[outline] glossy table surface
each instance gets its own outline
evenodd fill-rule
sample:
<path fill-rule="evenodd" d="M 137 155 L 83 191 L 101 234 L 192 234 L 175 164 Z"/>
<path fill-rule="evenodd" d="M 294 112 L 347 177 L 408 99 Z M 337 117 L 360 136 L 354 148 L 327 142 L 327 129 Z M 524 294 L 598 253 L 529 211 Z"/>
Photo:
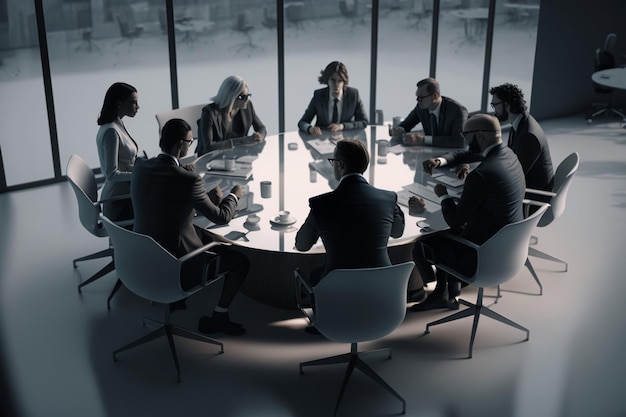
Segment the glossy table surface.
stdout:
<path fill-rule="evenodd" d="M 315 137 L 296 131 L 267 137 L 263 143 L 207 154 L 196 161 L 196 172 L 203 173 L 207 190 L 218 184 L 226 194 L 234 184 L 240 184 L 248 191 L 240 201 L 237 215 L 227 226 L 214 225 L 202 216 L 195 219 L 197 224 L 229 239 L 238 245 L 265 251 L 299 253 L 294 247 L 296 232 L 305 220 L 309 212 L 308 199 L 313 196 L 331 191 L 337 184 L 327 158 L 332 156 L 334 142 L 342 138 L 358 138 L 367 144 L 371 158 L 370 166 L 364 175 L 368 182 L 376 187 L 397 192 L 400 206 L 404 212 L 406 226 L 402 237 L 388 241 L 390 246 L 411 243 L 422 234 L 447 227 L 440 210 L 439 199 L 434 195 L 433 186 L 440 178 L 454 179 L 454 173 L 448 169 L 440 171 L 441 177 L 431 177 L 422 171 L 422 160 L 440 155 L 451 149 L 416 146 L 406 147 L 389 138 L 388 127 L 384 126 L 371 126 L 363 130 L 344 131 L 338 134 Z M 237 170 L 251 168 L 252 175 L 247 179 L 229 177 L 230 172 L 206 170 L 207 163 L 216 169 L 223 168 L 225 157 L 235 157 Z M 426 199 L 426 211 L 417 215 L 410 215 L 407 207 L 408 197 L 417 194 Z M 286 226 L 274 224 L 277 214 L 283 210 L 289 211 L 294 223 Z M 271 181 L 271 198 L 262 198 L 259 183 L 263 181 Z M 261 219 L 256 225 L 249 224 L 246 217 L 253 212 Z M 324 250 L 321 240 L 308 252 L 321 254 Z M 383 152 L 379 145 L 380 140 L 390 140 L 387 154 Z M 451 195 L 460 193 L 461 188 L 447 187 Z"/>

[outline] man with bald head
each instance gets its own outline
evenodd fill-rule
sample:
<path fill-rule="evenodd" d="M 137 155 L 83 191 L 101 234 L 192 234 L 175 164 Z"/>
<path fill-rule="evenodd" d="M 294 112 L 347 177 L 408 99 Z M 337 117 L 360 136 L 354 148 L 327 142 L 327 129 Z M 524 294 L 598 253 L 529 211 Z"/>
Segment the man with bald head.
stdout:
<path fill-rule="evenodd" d="M 424 282 L 430 282 L 436 279 L 436 288 L 423 303 L 412 305 L 410 311 L 423 311 L 438 308 L 458 309 L 456 298 L 460 293 L 461 286 L 459 281 L 439 269 L 435 275 L 430 262 L 425 259 L 424 252 L 429 253 L 429 259 L 436 259 L 449 265 L 466 275 L 472 275 L 476 268 L 476 259 L 475 252 L 449 238 L 449 234 L 456 234 L 479 245 L 484 243 L 504 226 L 523 219 L 523 209 L 522 205 L 526 186 L 523 169 L 515 153 L 502 142 L 500 125 L 498 119 L 486 114 L 478 114 L 468 119 L 464 125 L 462 133 L 469 145 L 470 153 L 481 155 L 481 163 L 467 175 L 462 193 L 458 202 L 449 197 L 445 185 L 437 184 L 434 189 L 436 195 L 440 197 L 443 216 L 451 229 L 429 235 L 417 241 L 413 254 L 416 266 Z M 447 162 L 452 165 L 477 159 L 464 150 L 447 154 Z"/>

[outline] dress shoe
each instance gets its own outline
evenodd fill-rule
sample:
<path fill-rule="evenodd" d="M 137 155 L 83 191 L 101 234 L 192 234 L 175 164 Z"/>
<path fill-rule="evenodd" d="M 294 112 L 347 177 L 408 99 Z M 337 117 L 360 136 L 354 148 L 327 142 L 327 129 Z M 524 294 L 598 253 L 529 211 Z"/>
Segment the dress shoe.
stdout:
<path fill-rule="evenodd" d="M 246 333 L 245 328 L 240 324 L 230 321 L 227 313 L 214 313 L 212 317 L 203 316 L 199 319 L 198 326 L 198 332 L 209 334 L 222 333 L 229 335 L 242 335 Z"/>
<path fill-rule="evenodd" d="M 426 300 L 421 303 L 411 306 L 408 310 L 412 312 L 425 311 L 436 309 L 446 308 L 451 310 L 455 310 L 459 308 L 459 303 L 454 299 L 449 300 L 444 297 L 438 296 L 433 297 L 432 294 Z"/>
<path fill-rule="evenodd" d="M 321 334 L 318 329 L 314 326 L 307 326 L 305 329 L 305 333 L 311 334 L 314 335 L 321 335 Z"/>

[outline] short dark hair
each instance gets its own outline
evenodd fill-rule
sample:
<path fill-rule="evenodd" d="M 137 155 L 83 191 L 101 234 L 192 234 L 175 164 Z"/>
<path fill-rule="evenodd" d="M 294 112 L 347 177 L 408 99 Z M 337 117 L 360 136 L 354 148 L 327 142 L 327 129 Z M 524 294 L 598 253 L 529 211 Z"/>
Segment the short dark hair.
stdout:
<path fill-rule="evenodd" d="M 361 141 L 357 139 L 342 139 L 336 143 L 336 158 L 342 160 L 346 168 L 349 173 L 358 173 L 362 174 L 368 167 L 370 160 L 369 153 L 365 144 Z"/>
<path fill-rule="evenodd" d="M 419 88 L 425 86 L 427 91 L 429 95 L 435 94 L 440 95 L 440 88 L 439 84 L 437 80 L 429 77 L 418 81 L 417 86 Z"/>
<path fill-rule="evenodd" d="M 523 93 L 519 87 L 510 83 L 506 83 L 501 85 L 490 88 L 489 93 L 496 96 L 501 100 L 509 105 L 512 113 L 518 114 L 522 113 L 527 110 L 526 101 L 525 101 Z"/>
<path fill-rule="evenodd" d="M 322 84 L 328 84 L 328 80 L 333 74 L 337 73 L 346 86 L 349 82 L 349 79 L 347 67 L 342 63 L 338 61 L 334 61 L 328 64 L 324 70 L 320 71 L 320 75 L 317 80 Z"/>
<path fill-rule="evenodd" d="M 174 118 L 166 122 L 161 131 L 161 137 L 159 143 L 159 145 L 162 151 L 169 151 L 177 142 L 186 138 L 188 132 L 191 131 L 191 127 L 185 120 L 178 118 Z"/>

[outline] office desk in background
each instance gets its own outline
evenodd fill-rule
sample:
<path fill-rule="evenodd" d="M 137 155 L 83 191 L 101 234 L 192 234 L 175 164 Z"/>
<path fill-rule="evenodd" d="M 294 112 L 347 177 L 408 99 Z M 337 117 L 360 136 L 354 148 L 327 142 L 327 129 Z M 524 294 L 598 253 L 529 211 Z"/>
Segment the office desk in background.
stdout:
<path fill-rule="evenodd" d="M 390 140 L 387 126 L 372 126 L 363 130 L 345 131 L 337 134 L 314 137 L 298 132 L 290 132 L 266 137 L 264 142 L 250 146 L 241 146 L 234 149 L 212 153 L 201 158 L 196 165 L 197 172 L 203 173 L 207 189 L 219 185 L 226 194 L 235 183 L 247 188 L 247 192 L 240 202 L 241 214 L 225 226 L 212 225 L 206 218 L 198 217 L 195 223 L 221 236 L 235 237 L 247 232 L 246 236 L 232 240 L 236 248 L 250 258 L 252 269 L 241 291 L 259 301 L 284 308 L 295 308 L 293 268 L 299 267 L 306 273 L 322 263 L 325 255 L 321 240 L 308 253 L 295 250 L 295 235 L 309 213 L 308 198 L 331 191 L 337 184 L 327 158 L 332 156 L 336 139 L 356 137 L 366 143 L 371 156 L 370 168 L 363 174 L 369 183 L 377 187 L 397 192 L 400 205 L 405 215 L 406 226 L 403 236 L 389 241 L 389 252 L 394 263 L 410 260 L 413 243 L 424 233 L 423 226 L 425 221 L 434 230 L 446 228 L 438 200 L 432 189 L 438 179 L 423 173 L 422 160 L 450 151 L 442 148 L 394 145 L 393 139 L 386 154 L 380 153 L 377 140 Z M 236 157 L 238 166 L 251 164 L 252 176 L 248 179 L 230 177 L 228 173 L 206 171 L 207 162 L 219 168 L 224 156 Z M 418 193 L 427 200 L 426 211 L 418 216 L 409 215 L 407 198 Z M 288 210 L 295 221 L 292 225 L 278 226 L 271 223 L 281 210 Z M 272 198 L 261 198 L 260 181 L 272 181 Z M 256 227 L 246 222 L 247 214 L 255 212 L 261 219 Z M 437 173 L 449 178 L 454 175 L 449 169 Z M 449 188 L 451 194 L 460 193 L 460 188 Z"/>
<path fill-rule="evenodd" d="M 485 33 L 489 14 L 487 8 L 472 8 L 468 9 L 450 10 L 449 12 L 450 15 L 456 18 L 463 20 L 464 24 L 464 30 L 466 38 L 471 41 L 481 41 Z"/>
<path fill-rule="evenodd" d="M 622 67 L 613 68 L 599 71 L 592 73 L 592 81 L 602 86 L 618 89 L 626 90 L 626 68 Z"/>

